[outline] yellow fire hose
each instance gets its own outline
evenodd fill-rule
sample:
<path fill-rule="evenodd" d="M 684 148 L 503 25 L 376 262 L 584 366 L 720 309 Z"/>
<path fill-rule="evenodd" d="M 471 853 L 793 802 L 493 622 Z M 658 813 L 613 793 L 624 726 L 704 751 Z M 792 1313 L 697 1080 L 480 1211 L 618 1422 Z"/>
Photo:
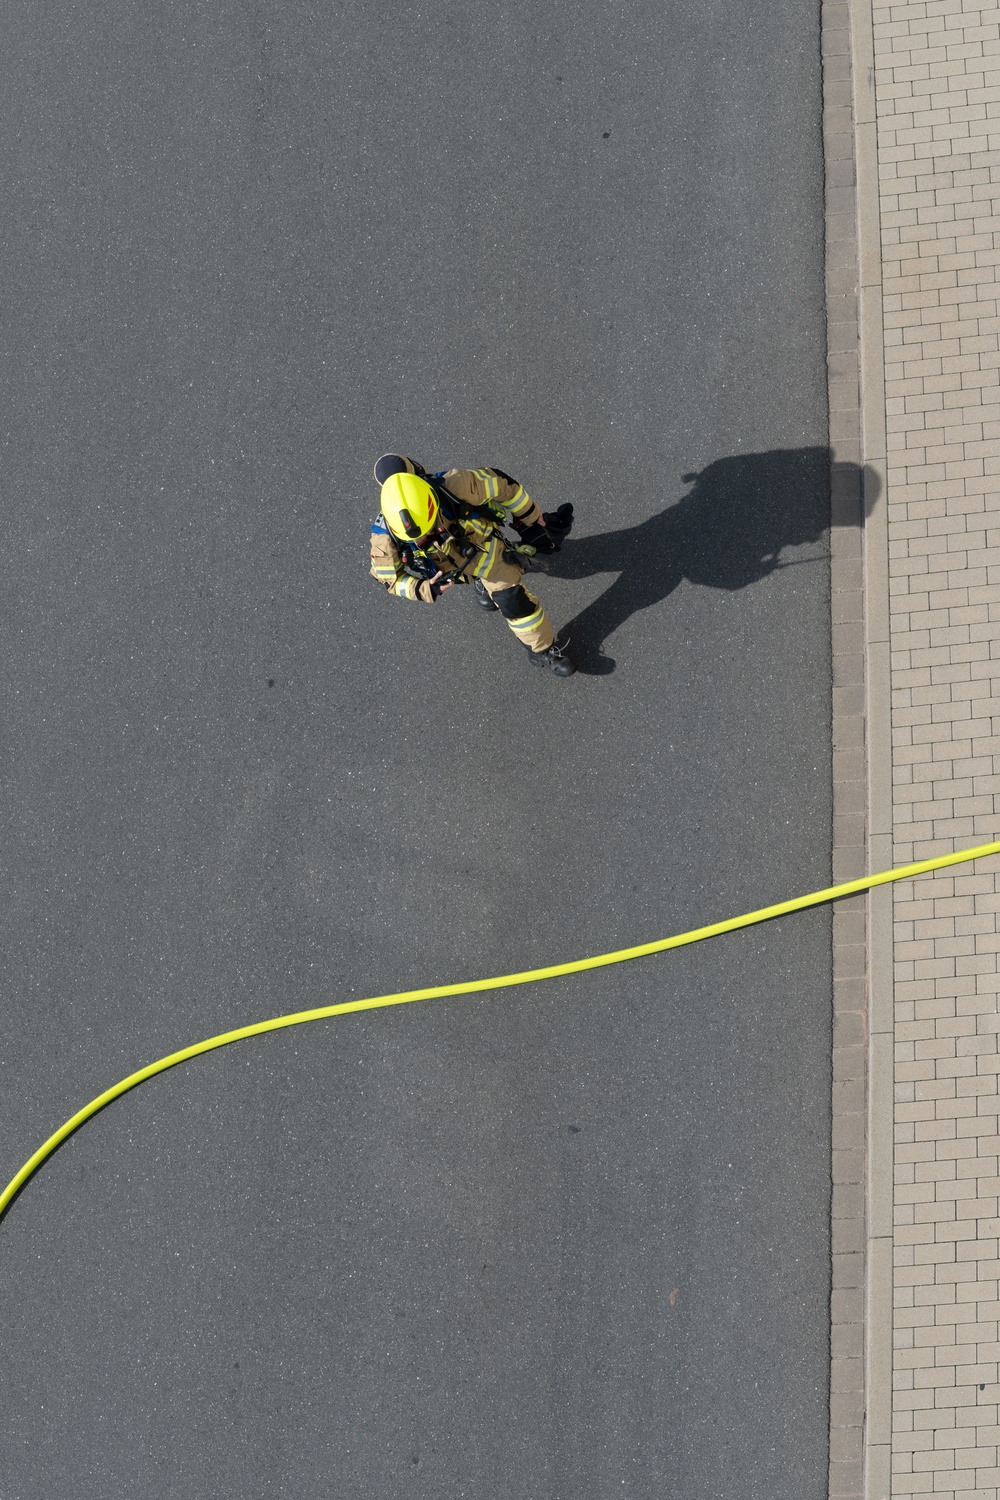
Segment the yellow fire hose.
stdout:
<path fill-rule="evenodd" d="M 148 1079 L 196 1056 L 256 1035 L 343 1014 L 515 986 L 607 966 L 694 943 L 886 884 L 1000 853 L 999 841 L 870 875 L 661 940 L 548 967 L 472 981 L 353 1000 L 269 1019 L 215 1036 L 171 1054 L 129 1075 L 84 1106 L 41 1145 L 0 1194 L 0 1217 L 26 1183 L 56 1149 L 105 1106 Z"/>

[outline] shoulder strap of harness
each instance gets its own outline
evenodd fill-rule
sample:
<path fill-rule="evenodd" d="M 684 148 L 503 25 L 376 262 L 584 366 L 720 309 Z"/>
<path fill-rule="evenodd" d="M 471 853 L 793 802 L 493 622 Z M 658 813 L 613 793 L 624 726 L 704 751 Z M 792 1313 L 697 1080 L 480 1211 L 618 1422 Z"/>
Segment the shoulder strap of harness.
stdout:
<path fill-rule="evenodd" d="M 448 520 L 458 520 L 473 517 L 485 520 L 496 526 L 502 526 L 506 520 L 506 513 L 500 508 L 490 504 L 478 505 L 456 496 L 443 484 L 443 470 L 440 474 L 427 474 L 427 481 L 431 484 Z"/>

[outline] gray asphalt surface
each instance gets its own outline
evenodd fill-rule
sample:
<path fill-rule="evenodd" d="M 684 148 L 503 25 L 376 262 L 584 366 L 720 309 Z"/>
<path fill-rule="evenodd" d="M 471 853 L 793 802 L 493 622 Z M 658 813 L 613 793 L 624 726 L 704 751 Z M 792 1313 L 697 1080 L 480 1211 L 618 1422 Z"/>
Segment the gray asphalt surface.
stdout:
<path fill-rule="evenodd" d="M 647 940 L 817 887 L 830 879 L 830 686 L 818 7 L 777 0 L 536 6 L 268 3 L 4 6 L 2 227 L 5 276 L 3 507 L 4 844 L 0 1174 L 4 1181 L 73 1110 L 138 1065 L 222 1029 L 331 1000 L 512 970 Z M 337 1020 L 243 1044 L 172 1071 L 108 1110 L 55 1155 L 0 1225 L 0 1495 L 6 1500 L 439 1497 L 819 1500 L 827 1475 L 830 913 L 819 911 L 670 955 L 554 984 Z M 573 499 L 578 531 L 538 591 L 587 667 L 568 683 L 534 672 L 501 622 L 454 593 L 431 611 L 386 598 L 366 577 L 372 459 L 392 447 L 432 465 L 494 463 L 523 479 L 545 508 Z"/>

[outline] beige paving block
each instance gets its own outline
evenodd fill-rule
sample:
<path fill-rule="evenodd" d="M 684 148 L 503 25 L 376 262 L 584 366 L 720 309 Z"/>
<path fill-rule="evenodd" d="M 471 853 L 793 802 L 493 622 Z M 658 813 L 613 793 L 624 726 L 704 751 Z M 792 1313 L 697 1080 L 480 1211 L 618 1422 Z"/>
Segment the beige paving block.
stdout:
<path fill-rule="evenodd" d="M 891 1483 L 891 1495 L 896 1496 L 927 1496 L 943 1492 L 935 1489 L 933 1474 L 899 1474 L 893 1473 Z M 887 1495 L 888 1491 L 882 1492 Z"/>

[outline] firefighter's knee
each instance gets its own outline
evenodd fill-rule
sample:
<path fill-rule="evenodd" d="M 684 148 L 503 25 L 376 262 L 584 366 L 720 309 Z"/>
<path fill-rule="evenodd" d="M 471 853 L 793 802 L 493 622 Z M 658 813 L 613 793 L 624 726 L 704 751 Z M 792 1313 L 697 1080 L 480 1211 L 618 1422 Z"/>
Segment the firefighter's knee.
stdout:
<path fill-rule="evenodd" d="M 530 597 L 520 583 L 511 587 L 492 592 L 491 597 L 505 619 L 512 621 L 522 619 L 535 611 L 538 606 Z"/>

